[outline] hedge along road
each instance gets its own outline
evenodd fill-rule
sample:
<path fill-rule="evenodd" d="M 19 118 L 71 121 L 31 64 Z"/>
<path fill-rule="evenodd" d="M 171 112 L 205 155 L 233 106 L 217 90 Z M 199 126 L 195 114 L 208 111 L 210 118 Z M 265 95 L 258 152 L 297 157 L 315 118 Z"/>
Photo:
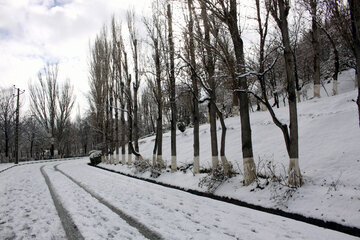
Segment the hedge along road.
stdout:
<path fill-rule="evenodd" d="M 321 228 L 286 218 L 241 207 L 231 204 L 191 194 L 181 191 L 134 179 L 88 166 L 84 161 L 76 161 L 62 164 L 56 167 L 88 189 L 127 214 L 167 239 L 232 239 L 236 238 L 245 239 L 276 239 L 281 238 L 328 239 L 358 239 L 352 236 L 334 231 Z"/>

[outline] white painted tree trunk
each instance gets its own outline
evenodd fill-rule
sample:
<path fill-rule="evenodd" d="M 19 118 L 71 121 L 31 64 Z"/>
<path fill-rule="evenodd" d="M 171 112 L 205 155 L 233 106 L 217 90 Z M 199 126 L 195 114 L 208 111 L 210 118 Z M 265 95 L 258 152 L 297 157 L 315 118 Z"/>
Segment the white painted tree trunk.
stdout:
<path fill-rule="evenodd" d="M 125 165 L 126 165 L 126 155 L 124 154 L 122 154 L 122 164 Z"/>
<path fill-rule="evenodd" d="M 131 166 L 132 164 L 132 154 L 128 154 L 128 165 Z"/>
<path fill-rule="evenodd" d="M 114 155 L 113 154 L 109 154 L 110 162 L 110 164 L 114 164 Z"/>
<path fill-rule="evenodd" d="M 227 176 L 229 175 L 230 171 L 230 166 L 226 157 L 227 156 L 221 156 L 221 158 L 220 156 L 221 160 L 224 170 L 224 175 Z"/>
<path fill-rule="evenodd" d="M 261 102 L 261 111 L 266 111 L 267 109 L 266 105 L 265 104 Z"/>
<path fill-rule="evenodd" d="M 339 81 L 335 80 L 333 82 L 333 95 L 337 95 L 338 93 L 338 82 Z"/>
<path fill-rule="evenodd" d="M 171 156 L 171 172 L 176 172 L 177 170 L 177 157 L 175 156 Z"/>
<path fill-rule="evenodd" d="M 115 165 L 118 164 L 119 164 L 120 158 L 119 153 L 117 153 L 116 156 Z"/>
<path fill-rule="evenodd" d="M 320 84 L 315 84 L 314 87 L 314 98 L 320 98 Z"/>
<path fill-rule="evenodd" d="M 102 154 L 101 158 L 101 162 L 104 163 L 105 162 L 105 158 Z"/>
<path fill-rule="evenodd" d="M 217 168 L 219 163 L 218 156 L 212 156 L 212 168 L 215 169 Z"/>
<path fill-rule="evenodd" d="M 165 166 L 162 156 L 163 155 L 157 155 L 157 163 L 160 168 L 164 168 Z"/>
<path fill-rule="evenodd" d="M 155 167 L 156 167 L 157 163 L 156 165 L 156 154 L 153 154 L 152 162 L 152 166 Z"/>
<path fill-rule="evenodd" d="M 238 116 L 239 114 L 239 107 L 237 106 L 233 106 L 232 108 L 232 112 L 233 116 Z"/>
<path fill-rule="evenodd" d="M 299 159 L 297 158 L 291 158 L 290 160 L 289 169 L 289 173 L 288 171 L 289 177 L 288 181 L 289 185 L 294 186 L 301 186 L 302 184 L 301 178 L 301 174 L 299 164 Z"/>
<path fill-rule="evenodd" d="M 108 164 L 109 164 L 109 159 L 107 153 L 105 156 L 105 163 Z"/>
<path fill-rule="evenodd" d="M 197 156 L 195 157 L 194 158 L 194 164 L 193 168 L 194 174 L 198 174 L 200 171 L 200 158 L 201 157 Z"/>
<path fill-rule="evenodd" d="M 256 177 L 256 166 L 252 157 L 248 158 L 244 158 L 243 160 L 244 174 L 244 182 L 245 186 L 246 186 L 252 183 Z"/>

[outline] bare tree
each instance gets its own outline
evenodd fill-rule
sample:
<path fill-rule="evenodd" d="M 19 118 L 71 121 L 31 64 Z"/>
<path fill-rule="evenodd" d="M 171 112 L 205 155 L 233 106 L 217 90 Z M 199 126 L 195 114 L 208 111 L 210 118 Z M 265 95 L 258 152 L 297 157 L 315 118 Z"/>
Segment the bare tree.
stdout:
<path fill-rule="evenodd" d="M 313 58 L 314 83 L 314 97 L 319 99 L 320 95 L 320 53 L 319 32 L 319 16 L 318 11 L 319 0 L 303 0 L 306 5 L 311 15 L 312 29 L 311 34 L 312 38 Z"/>
<path fill-rule="evenodd" d="M 217 138 L 216 115 L 216 92 L 215 69 L 215 60 L 212 48 L 211 49 L 210 32 L 210 23 L 208 17 L 206 6 L 204 2 L 201 2 L 201 17 L 203 22 L 204 30 L 204 44 L 205 53 L 203 59 L 203 63 L 207 77 L 208 87 L 208 94 L 211 101 L 209 101 L 209 114 L 210 130 L 211 142 L 212 164 L 212 168 L 215 169 L 218 167 L 219 160 L 218 159 L 218 149 Z"/>
<path fill-rule="evenodd" d="M 157 105 L 157 112 L 158 112 L 156 128 L 156 139 L 155 143 L 154 154 L 156 148 L 156 159 L 157 157 L 156 165 L 161 168 L 165 167 L 164 160 L 163 162 L 162 154 L 163 118 L 163 113 L 162 115 L 163 107 L 162 79 L 162 71 L 161 67 L 162 55 L 162 48 L 161 44 L 163 43 L 162 38 L 162 27 L 163 25 L 160 18 L 159 7 L 159 3 L 153 3 L 152 16 L 151 22 L 144 19 L 144 23 L 146 27 L 151 43 L 150 43 L 153 50 L 153 56 L 152 54 L 154 65 L 155 73 L 151 75 L 155 75 L 155 83 L 152 87 L 155 98 Z"/>
<path fill-rule="evenodd" d="M 171 5 L 169 3 L 167 6 L 168 30 L 169 28 L 168 35 L 169 52 L 170 70 L 169 78 L 170 80 L 170 97 L 171 119 L 171 171 L 173 172 L 177 171 L 176 146 L 176 137 L 177 115 L 176 101 L 175 74 L 175 61 L 174 57 L 175 53 L 173 36 L 172 15 Z"/>
<path fill-rule="evenodd" d="M 64 141 L 66 132 L 66 130 L 69 126 L 71 113 L 74 105 L 75 98 L 73 94 L 73 88 L 70 84 L 69 78 L 63 85 L 61 88 L 61 90 L 57 100 L 58 104 L 57 105 L 58 107 L 56 115 L 56 124 L 57 132 L 56 137 L 60 148 L 62 148 L 61 152 L 63 155 L 64 151 L 65 145 Z"/>
<path fill-rule="evenodd" d="M 43 72 L 39 72 L 38 77 L 38 84 L 30 84 L 29 86 L 31 102 L 31 108 L 32 112 L 41 125 L 45 128 L 49 135 L 49 138 L 51 145 L 50 151 L 51 157 L 54 157 L 55 141 L 56 127 L 55 123 L 56 119 L 58 93 L 59 93 L 57 80 L 58 74 L 58 64 L 52 65 L 48 64 L 43 70 Z"/>
<path fill-rule="evenodd" d="M 128 133 L 128 165 L 132 165 L 132 156 L 133 150 L 131 146 L 132 146 L 133 136 L 133 120 L 132 116 L 133 110 L 132 102 L 131 83 L 132 80 L 131 75 L 129 72 L 128 62 L 127 53 L 125 48 L 124 45 L 122 49 L 123 55 L 123 66 L 125 74 L 126 83 L 124 85 L 125 90 L 124 91 L 124 96 L 127 102 L 126 105 L 127 120 L 127 124 L 128 128 L 127 127 Z"/>
<path fill-rule="evenodd" d="M 38 75 L 38 84 L 29 84 L 31 104 L 31 111 L 33 115 L 40 124 L 46 131 L 51 144 L 50 153 L 51 157 L 54 157 L 55 143 L 56 143 L 60 154 L 63 154 L 64 146 L 63 142 L 64 138 L 65 130 L 69 121 L 75 98 L 73 94 L 73 89 L 68 79 L 60 88 L 58 82 L 58 64 L 52 65 L 48 64 Z"/>
<path fill-rule="evenodd" d="M 353 0 L 349 0 L 350 11 L 351 15 L 351 25 L 353 41 L 354 45 L 354 49 L 356 60 L 356 78 L 358 90 L 358 95 L 357 100 L 356 102 L 358 106 L 359 122 L 359 127 L 360 125 L 360 75 L 359 77 L 360 69 L 360 5 L 359 1 Z"/>
<path fill-rule="evenodd" d="M 130 34 L 130 44 L 132 52 L 134 68 L 135 78 L 133 84 L 133 131 L 134 137 L 135 151 L 139 153 L 139 147 L 138 140 L 139 136 L 138 117 L 138 92 L 140 85 L 139 66 L 139 62 L 138 58 L 139 58 L 138 50 L 139 46 L 138 35 L 135 22 L 136 20 L 134 11 L 128 11 L 127 16 L 128 29 Z"/>
<path fill-rule="evenodd" d="M 194 145 L 193 143 L 194 151 L 194 172 L 195 174 L 199 173 L 200 169 L 200 152 L 199 129 L 199 107 L 198 98 L 199 94 L 198 85 L 196 77 L 196 68 L 197 70 L 196 63 L 195 53 L 194 30 L 194 24 L 193 13 L 194 11 L 193 0 L 188 0 L 187 3 L 188 7 L 189 21 L 188 25 L 189 41 L 189 56 L 190 62 L 194 69 L 191 72 L 191 78 L 193 95 L 192 100 L 192 114 L 194 129 L 193 127 L 193 131 L 194 139 L 193 137 Z"/>
<path fill-rule="evenodd" d="M 290 134 L 284 134 L 285 139 L 288 153 L 290 158 L 289 171 L 289 184 L 295 186 L 300 186 L 302 183 L 302 178 L 299 165 L 298 135 L 297 107 L 296 96 L 295 81 L 295 77 L 293 71 L 294 68 L 288 29 L 288 23 L 287 18 L 289 13 L 290 7 L 290 0 L 267 0 L 267 6 L 271 14 L 276 22 L 278 26 L 281 31 L 283 47 L 284 47 L 284 55 L 285 65 L 287 80 L 288 100 L 289 104 L 290 126 Z"/>
<path fill-rule="evenodd" d="M 111 24 L 112 36 L 112 69 L 114 76 L 114 100 L 115 122 L 115 154 L 116 152 L 115 164 L 118 164 L 120 162 L 119 153 L 120 144 L 119 137 L 120 133 L 119 122 L 119 110 L 118 106 L 120 95 L 120 90 L 121 84 L 120 86 L 121 72 L 121 61 L 119 58 L 119 54 L 120 56 L 121 52 L 119 48 L 118 34 L 119 34 L 117 26 L 114 15 L 112 18 Z M 119 67 L 120 64 L 120 69 Z"/>
<path fill-rule="evenodd" d="M 3 150 L 5 154 L 5 161 L 9 163 L 9 153 L 10 145 L 13 135 L 13 127 L 16 110 L 12 89 L 5 89 L 1 88 L 0 91 L 0 127 L 2 138 L 4 141 L 3 146 Z"/>
<path fill-rule="evenodd" d="M 243 46 L 243 42 L 238 25 L 238 17 L 236 0 L 218 0 L 214 1 L 210 0 L 202 0 L 200 1 L 206 3 L 207 8 L 218 18 L 227 25 L 233 44 L 236 62 L 236 71 L 240 74 L 245 73 L 245 60 Z M 244 184 L 247 185 L 251 184 L 256 178 L 256 168 L 253 157 L 253 152 L 251 134 L 251 129 L 249 113 L 249 103 L 247 94 L 239 92 L 240 111 L 241 129 L 242 150 L 243 156 L 244 178 Z M 246 77 L 238 77 L 238 87 L 242 90 L 248 90 L 248 85 Z"/>

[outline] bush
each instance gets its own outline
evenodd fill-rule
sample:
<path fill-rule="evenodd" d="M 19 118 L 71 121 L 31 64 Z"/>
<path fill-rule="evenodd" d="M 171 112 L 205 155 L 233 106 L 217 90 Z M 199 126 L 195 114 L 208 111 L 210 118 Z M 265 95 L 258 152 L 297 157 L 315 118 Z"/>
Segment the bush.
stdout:
<path fill-rule="evenodd" d="M 93 150 L 91 151 L 90 152 L 89 158 L 90 160 L 90 164 L 94 166 L 99 165 L 97 164 L 101 163 L 102 152 L 99 150 Z"/>
<path fill-rule="evenodd" d="M 178 122 L 177 126 L 180 131 L 183 132 L 186 130 L 186 127 L 184 122 Z"/>

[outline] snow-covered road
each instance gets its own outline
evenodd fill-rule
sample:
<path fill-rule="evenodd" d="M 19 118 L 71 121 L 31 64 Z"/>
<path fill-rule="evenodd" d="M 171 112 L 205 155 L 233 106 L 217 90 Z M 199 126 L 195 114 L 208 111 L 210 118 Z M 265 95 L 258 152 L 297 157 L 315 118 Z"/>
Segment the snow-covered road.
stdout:
<path fill-rule="evenodd" d="M 15 167 L 0 173 L 0 239 L 66 239 L 67 236 L 44 177 L 40 170 L 43 165 L 44 174 L 48 176 L 56 196 L 76 226 L 76 230 L 81 234 L 84 239 L 142 239 L 146 238 L 181 239 L 358 239 L 348 235 L 277 216 L 240 207 L 230 204 L 198 196 L 119 175 L 88 166 L 86 158 L 72 161 L 49 163 L 34 164 Z"/>

